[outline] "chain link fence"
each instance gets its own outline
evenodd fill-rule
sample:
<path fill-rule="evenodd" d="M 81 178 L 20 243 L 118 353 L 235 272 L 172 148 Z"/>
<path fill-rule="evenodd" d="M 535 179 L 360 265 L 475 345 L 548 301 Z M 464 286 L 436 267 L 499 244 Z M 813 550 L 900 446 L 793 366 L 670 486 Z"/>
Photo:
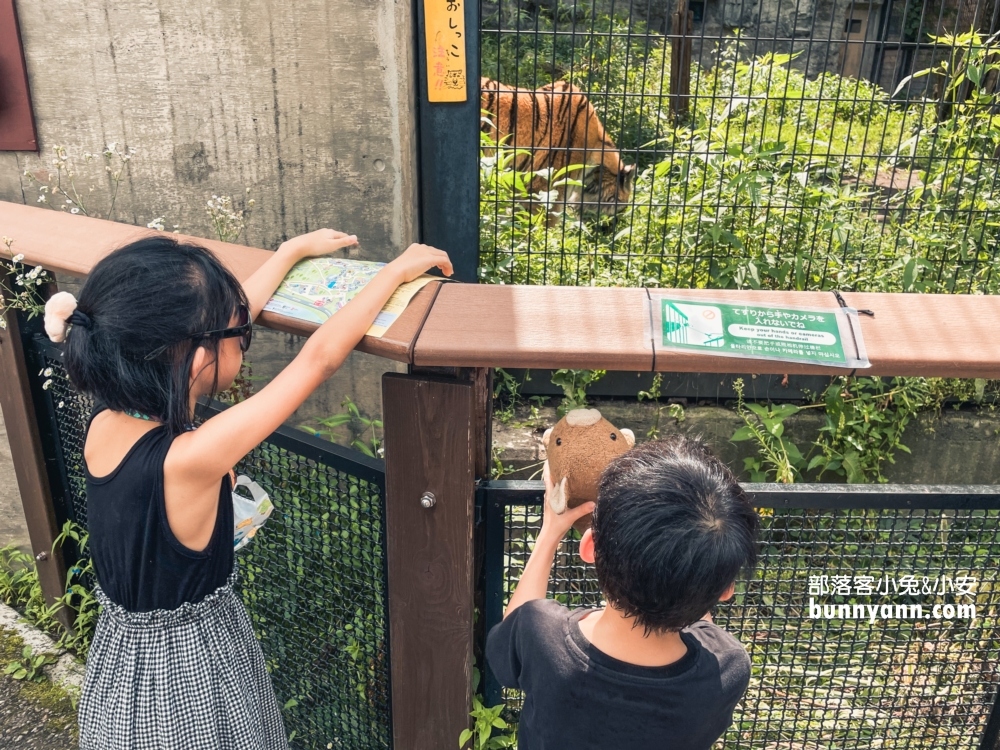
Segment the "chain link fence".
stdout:
<path fill-rule="evenodd" d="M 1000 2 L 986 0 L 480 0 L 481 69 L 483 77 L 519 91 L 498 93 L 495 83 L 484 82 L 480 214 L 480 275 L 489 282 L 553 284 L 996 293 L 999 131 L 997 127 Z"/>
<path fill-rule="evenodd" d="M 1000 493 L 960 494 L 969 488 L 936 488 L 938 496 L 888 485 L 839 496 L 811 493 L 810 488 L 755 493 L 762 519 L 759 569 L 751 579 L 738 581 L 736 597 L 716 607 L 713 620 L 743 643 L 753 662 L 749 691 L 737 707 L 733 725 L 717 747 L 748 750 L 924 750 L 993 748 L 997 726 L 987 728 L 998 687 L 1000 650 L 996 614 L 1000 599 L 1000 579 L 992 561 L 1000 549 Z M 541 523 L 541 482 L 495 483 L 486 489 L 487 539 L 487 628 L 498 622 L 522 571 Z M 574 539 L 565 540 L 557 554 L 549 595 L 572 607 L 600 607 L 602 599 L 593 567 L 580 562 Z M 509 717 L 516 722 L 520 693 L 501 688 L 487 675 L 487 704 L 506 701 Z"/>

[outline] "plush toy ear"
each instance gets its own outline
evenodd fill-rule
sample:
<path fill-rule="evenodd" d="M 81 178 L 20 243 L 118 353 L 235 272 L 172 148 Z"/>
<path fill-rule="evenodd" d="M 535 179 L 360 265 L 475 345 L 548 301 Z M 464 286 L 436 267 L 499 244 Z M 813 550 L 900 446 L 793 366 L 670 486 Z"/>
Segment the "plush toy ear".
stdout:
<path fill-rule="evenodd" d="M 568 477 L 564 477 L 559 483 L 554 486 L 548 497 L 549 506 L 556 514 L 561 515 L 566 511 L 568 499 L 567 487 Z"/>
<path fill-rule="evenodd" d="M 550 438 L 553 428 L 550 427 L 545 430 L 543 434 L 542 439 L 543 444 L 547 449 L 549 442 Z"/>
<path fill-rule="evenodd" d="M 623 435 L 628 445 L 632 448 L 635 444 L 635 436 L 633 431 L 627 428 L 623 428 L 619 430 Z"/>

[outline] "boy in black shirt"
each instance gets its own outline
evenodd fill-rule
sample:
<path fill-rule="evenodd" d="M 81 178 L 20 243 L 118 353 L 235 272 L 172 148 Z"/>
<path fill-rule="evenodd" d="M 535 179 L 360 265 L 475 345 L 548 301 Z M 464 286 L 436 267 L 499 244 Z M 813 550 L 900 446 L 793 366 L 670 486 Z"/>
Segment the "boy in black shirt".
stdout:
<path fill-rule="evenodd" d="M 643 444 L 614 460 L 602 476 L 597 500 L 556 516 L 546 501 L 542 527 L 504 618 L 487 636 L 487 659 L 500 683 L 525 692 L 518 733 L 518 750 L 562 750 L 566 748 L 600 748 L 604 750 L 708 750 L 731 724 L 734 707 L 747 689 L 751 661 L 739 641 L 712 623 L 707 611 L 719 601 L 731 598 L 738 573 L 754 567 L 759 519 L 731 472 L 698 440 L 675 436 Z M 545 598 L 555 551 L 574 521 L 593 511 L 593 524 L 580 541 L 580 558 L 594 564 L 606 603 L 602 610 L 570 609 Z M 547 465 L 544 473 L 547 495 L 551 487 Z"/>

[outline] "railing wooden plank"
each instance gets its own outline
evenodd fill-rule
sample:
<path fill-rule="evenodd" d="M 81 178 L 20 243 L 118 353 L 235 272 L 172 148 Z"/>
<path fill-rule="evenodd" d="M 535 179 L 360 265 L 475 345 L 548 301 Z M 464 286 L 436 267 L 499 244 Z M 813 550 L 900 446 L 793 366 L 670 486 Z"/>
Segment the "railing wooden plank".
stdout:
<path fill-rule="evenodd" d="M 871 367 L 857 372 L 863 375 L 921 376 L 977 378 L 1000 378 L 1000 340 L 991 332 L 1000 321 L 1000 297 L 975 295 L 844 293 L 843 297 L 849 306 L 874 311 L 874 318 L 862 314 L 859 319 Z M 760 374 L 831 374 L 851 372 L 834 368 L 696 354 L 666 349 L 657 343 L 656 369 L 665 372 L 752 372 Z M 654 295 L 663 291 L 676 298 L 725 301 L 837 310 L 839 305 L 831 292 L 800 292 L 729 290 L 651 290 Z"/>
<path fill-rule="evenodd" d="M 607 369 L 631 371 L 718 372 L 748 371 L 763 374 L 836 374 L 835 368 L 674 352 L 657 345 L 655 362 L 647 291 L 634 288 L 602 288 L 433 284 L 420 292 L 383 339 L 365 338 L 358 347 L 362 351 L 424 367 L 502 367 Z M 875 318 L 859 318 L 872 367 L 861 374 L 1000 378 L 1000 341 L 991 331 L 1000 318 L 1000 296 L 844 293 L 847 303 L 875 311 Z M 0 233 L 15 237 L 15 250 L 25 254 L 27 262 L 82 276 L 108 251 L 151 230 L 0 201 Z M 832 293 L 735 290 L 668 290 L 672 296 L 836 309 Z M 242 279 L 267 259 L 267 251 L 192 237 L 215 252 Z M 261 315 L 263 325 L 306 336 L 315 328 L 278 315 Z"/>
<path fill-rule="evenodd" d="M 636 371 L 652 369 L 653 354 L 650 342 L 648 309 L 646 291 L 635 288 L 602 288 L 476 285 L 444 284 L 417 341 L 413 363 L 418 366 L 587 368 Z"/>
<path fill-rule="evenodd" d="M 116 248 L 155 232 L 144 228 L 36 207 L 0 201 L 0 234 L 14 238 L 13 252 L 24 254 L 26 263 L 76 276 L 85 276 L 98 261 Z M 417 293 L 407 309 L 381 339 L 366 336 L 357 348 L 362 351 L 398 361 L 409 362 L 415 338 L 435 295 L 435 283 Z M 184 235 L 175 236 L 209 248 L 241 280 L 246 279 L 271 256 L 269 251 L 251 247 Z M 270 313 L 263 313 L 259 319 L 261 324 L 273 329 L 300 335 L 309 335 L 317 326 Z"/>

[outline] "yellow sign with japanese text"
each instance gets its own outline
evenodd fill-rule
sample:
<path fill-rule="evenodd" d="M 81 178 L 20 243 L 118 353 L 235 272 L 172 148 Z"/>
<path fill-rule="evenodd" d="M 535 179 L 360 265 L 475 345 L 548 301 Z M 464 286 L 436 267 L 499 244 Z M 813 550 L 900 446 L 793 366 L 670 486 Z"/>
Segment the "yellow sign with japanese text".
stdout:
<path fill-rule="evenodd" d="M 423 0 L 424 10 L 429 102 L 465 102 L 468 96 L 467 92 L 464 3 L 468 0 Z"/>

